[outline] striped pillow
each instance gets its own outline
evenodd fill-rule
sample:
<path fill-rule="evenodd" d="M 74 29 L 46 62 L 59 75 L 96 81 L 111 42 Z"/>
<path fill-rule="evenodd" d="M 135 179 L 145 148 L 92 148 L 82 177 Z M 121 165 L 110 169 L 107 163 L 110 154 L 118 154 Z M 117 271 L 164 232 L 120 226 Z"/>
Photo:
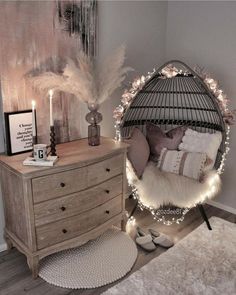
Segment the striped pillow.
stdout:
<path fill-rule="evenodd" d="M 163 148 L 160 155 L 158 163 L 158 166 L 161 171 L 169 172 L 181 175 L 198 180 L 201 176 L 203 172 L 207 159 L 207 155 L 204 153 L 194 153 L 183 151 L 169 150 L 165 148 Z"/>

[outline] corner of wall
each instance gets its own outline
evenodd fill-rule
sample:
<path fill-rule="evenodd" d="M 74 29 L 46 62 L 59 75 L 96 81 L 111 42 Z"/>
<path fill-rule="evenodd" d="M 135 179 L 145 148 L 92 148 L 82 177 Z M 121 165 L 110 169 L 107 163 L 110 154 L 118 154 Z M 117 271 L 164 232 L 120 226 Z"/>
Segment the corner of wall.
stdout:
<path fill-rule="evenodd" d="M 6 243 L 2 243 L 4 244 L 0 244 L 0 252 L 6 251 L 7 250 L 7 246 Z"/>

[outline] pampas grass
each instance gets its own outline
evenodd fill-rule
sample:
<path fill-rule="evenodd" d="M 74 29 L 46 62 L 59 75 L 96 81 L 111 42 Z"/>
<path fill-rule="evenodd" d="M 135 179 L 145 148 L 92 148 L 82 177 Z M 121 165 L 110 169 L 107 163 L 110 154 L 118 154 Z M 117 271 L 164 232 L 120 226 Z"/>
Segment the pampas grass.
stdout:
<path fill-rule="evenodd" d="M 69 93 L 75 95 L 77 98 L 86 103 L 96 103 L 100 104 L 109 98 L 115 90 L 121 86 L 128 71 L 133 70 L 129 67 L 124 67 L 125 55 L 125 46 L 122 46 L 115 50 L 113 54 L 107 58 L 101 63 L 95 66 L 95 62 L 88 57 L 83 51 L 79 51 L 76 57 L 75 61 L 67 57 L 67 63 L 63 70 L 62 74 L 59 74 L 51 72 L 45 72 L 37 75 L 29 76 L 28 79 L 34 87 L 40 90 L 47 91 L 51 89 L 55 91 Z"/>

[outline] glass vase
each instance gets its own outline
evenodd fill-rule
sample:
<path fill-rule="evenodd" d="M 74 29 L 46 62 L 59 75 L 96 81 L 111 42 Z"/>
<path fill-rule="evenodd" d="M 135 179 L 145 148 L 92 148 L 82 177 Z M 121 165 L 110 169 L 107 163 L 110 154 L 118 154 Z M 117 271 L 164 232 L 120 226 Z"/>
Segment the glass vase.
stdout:
<path fill-rule="evenodd" d="M 86 116 L 86 121 L 91 124 L 88 127 L 88 144 L 92 146 L 96 146 L 100 145 L 100 125 L 98 125 L 102 120 L 102 114 L 98 112 L 99 105 L 95 103 L 90 103 L 88 104 L 88 108 L 90 111 Z"/>
<path fill-rule="evenodd" d="M 100 145 L 100 125 L 94 124 L 92 124 L 88 126 L 88 144 L 92 146 L 96 146 Z"/>

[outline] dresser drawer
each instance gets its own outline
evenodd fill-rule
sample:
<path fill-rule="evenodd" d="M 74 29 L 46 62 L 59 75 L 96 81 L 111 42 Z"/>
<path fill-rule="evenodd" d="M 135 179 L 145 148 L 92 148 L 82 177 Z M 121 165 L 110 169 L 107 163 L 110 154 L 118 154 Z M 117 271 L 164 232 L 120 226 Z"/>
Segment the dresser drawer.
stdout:
<path fill-rule="evenodd" d="M 73 193 L 86 188 L 87 186 L 87 167 L 82 167 L 84 168 L 75 169 L 63 172 L 45 176 L 32 179 L 32 186 L 34 203 L 37 203 L 48 200 L 68 194 Z"/>
<path fill-rule="evenodd" d="M 96 207 L 108 201 L 117 196 L 122 194 L 122 183 L 123 175 L 119 175 L 107 181 L 93 187 L 89 189 L 85 190 L 69 195 L 52 200 L 47 201 L 39 203 L 34 205 L 35 222 L 36 226 L 38 226 L 55 221 L 75 215 L 77 215 L 83 212 Z"/>
<path fill-rule="evenodd" d="M 113 177 L 123 173 L 123 153 L 113 157 L 97 163 L 84 167 L 63 172 L 36 178 L 32 179 L 32 185 L 33 197 L 34 203 L 38 203 L 77 192 L 105 181 Z"/>
<path fill-rule="evenodd" d="M 116 215 L 122 212 L 122 196 L 120 195 L 102 205 L 95 208 L 89 211 L 87 211 L 79 215 L 68 218 L 52 223 L 38 227 L 36 228 L 37 246 L 39 250 L 44 248 L 78 236 L 95 228 L 102 224 Z"/>
<path fill-rule="evenodd" d="M 103 161 L 97 163 L 93 165 L 88 166 L 88 184 L 89 186 L 94 185 L 98 183 L 100 183 L 115 176 L 123 173 L 124 161 L 124 157 L 123 153 Z"/>

